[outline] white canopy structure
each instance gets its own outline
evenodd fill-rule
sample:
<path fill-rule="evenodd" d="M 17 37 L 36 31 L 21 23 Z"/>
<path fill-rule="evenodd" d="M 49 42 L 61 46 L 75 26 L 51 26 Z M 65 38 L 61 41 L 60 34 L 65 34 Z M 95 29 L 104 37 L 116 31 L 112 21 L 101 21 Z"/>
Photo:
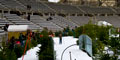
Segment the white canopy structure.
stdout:
<path fill-rule="evenodd" d="M 101 26 L 111 26 L 113 25 L 105 21 L 98 21 L 98 25 Z"/>
<path fill-rule="evenodd" d="M 19 31 L 27 31 L 28 29 L 28 25 L 10 25 L 8 28 L 8 32 L 12 32 Z"/>

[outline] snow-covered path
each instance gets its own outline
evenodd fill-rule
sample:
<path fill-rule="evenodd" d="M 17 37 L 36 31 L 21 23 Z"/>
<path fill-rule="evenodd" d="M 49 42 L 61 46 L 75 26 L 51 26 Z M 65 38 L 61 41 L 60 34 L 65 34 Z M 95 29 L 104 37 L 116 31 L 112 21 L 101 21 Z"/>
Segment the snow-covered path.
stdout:
<path fill-rule="evenodd" d="M 54 42 L 54 48 L 56 52 L 56 60 L 61 60 L 61 55 L 64 49 L 69 46 L 73 44 L 76 44 L 76 41 L 79 39 L 75 38 L 74 38 L 70 36 L 66 37 L 63 37 L 62 40 L 63 43 L 61 44 L 59 44 L 59 39 L 60 38 L 56 37 L 53 38 Z M 79 46 L 73 46 L 69 48 L 68 48 L 63 55 L 63 60 L 70 60 L 70 56 L 69 52 L 71 51 L 72 60 L 76 60 L 74 59 L 79 60 L 92 60 L 92 58 L 90 57 L 84 52 L 80 50 L 79 51 Z"/>
<path fill-rule="evenodd" d="M 73 44 L 76 44 L 76 41 L 79 39 L 75 38 L 74 38 L 70 36 L 66 37 L 63 37 L 62 40 L 63 43 L 61 44 L 59 44 L 59 38 L 57 37 L 53 37 L 54 43 L 54 48 L 56 52 L 56 60 L 61 60 L 61 55 L 64 49 L 69 46 Z M 79 51 L 79 46 L 73 46 L 69 48 L 68 48 L 63 55 L 63 60 L 70 60 L 70 56 L 69 52 L 71 52 L 72 60 L 76 60 L 74 59 L 79 60 L 92 60 L 92 58 L 90 57 L 84 52 L 80 50 Z M 38 60 L 38 58 L 37 51 L 41 50 L 38 48 L 42 45 L 39 44 L 37 47 L 32 48 L 26 52 L 26 55 L 24 55 L 24 60 Z M 18 58 L 18 60 L 22 60 L 22 56 L 21 58 Z"/>
<path fill-rule="evenodd" d="M 37 47 L 32 48 L 26 52 L 26 55 L 24 55 L 24 60 L 38 60 L 38 58 L 37 51 L 41 50 L 38 48 L 42 45 L 38 44 Z M 22 60 L 23 55 L 20 59 L 19 57 L 18 60 Z"/>

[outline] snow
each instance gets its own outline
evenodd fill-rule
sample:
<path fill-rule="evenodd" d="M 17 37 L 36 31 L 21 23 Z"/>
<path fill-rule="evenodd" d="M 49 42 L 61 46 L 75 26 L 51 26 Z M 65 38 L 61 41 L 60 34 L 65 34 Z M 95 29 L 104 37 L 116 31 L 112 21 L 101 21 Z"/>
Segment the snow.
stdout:
<path fill-rule="evenodd" d="M 120 59 L 120 55 L 118 55 L 118 59 Z"/>
<path fill-rule="evenodd" d="M 119 34 L 111 34 L 110 37 L 119 37 Z"/>
<path fill-rule="evenodd" d="M 8 30 L 9 31 L 11 32 L 14 31 L 12 32 L 17 31 L 27 31 L 28 27 L 28 25 L 9 25 Z"/>
<path fill-rule="evenodd" d="M 113 56 L 114 52 L 106 46 L 105 46 L 104 50 L 106 51 L 103 51 L 103 53 L 108 54 L 111 56 Z"/>
<path fill-rule="evenodd" d="M 64 49 L 69 46 L 73 44 L 76 44 L 76 41 L 79 39 L 75 38 L 74 38 L 70 36 L 66 37 L 62 37 L 62 42 L 64 43 L 60 44 L 59 43 L 59 39 L 60 38 L 56 37 L 53 38 L 54 42 L 54 49 L 56 52 L 56 60 L 61 60 L 61 56 Z M 86 54 L 86 53 L 79 49 L 79 46 L 75 45 L 77 46 L 73 46 L 67 49 L 63 55 L 63 60 L 70 60 L 70 53 L 68 52 L 72 52 L 71 53 L 72 60 L 76 60 L 74 59 L 79 60 L 91 60 L 93 59 Z"/>
<path fill-rule="evenodd" d="M 110 48 L 106 47 L 105 46 L 104 50 L 108 50 Z"/>
<path fill-rule="evenodd" d="M 76 41 L 79 39 L 75 38 L 71 37 L 72 36 L 68 36 L 66 37 L 62 37 L 62 42 L 64 43 L 60 44 L 59 43 L 59 37 L 53 37 L 54 43 L 54 49 L 56 52 L 56 60 L 61 60 L 61 55 L 64 49 L 69 46 L 73 44 L 76 44 Z M 71 56 L 72 60 L 76 60 L 74 59 L 79 60 L 92 60 L 92 58 L 87 55 L 88 54 L 79 49 L 79 46 L 75 45 L 76 46 L 73 46 L 69 48 L 64 52 L 63 56 L 63 60 L 70 60 L 70 53 L 68 52 L 71 52 Z M 24 56 L 24 60 L 38 60 L 38 56 L 37 53 L 40 49 L 39 48 L 41 45 L 40 44 L 36 47 L 32 48 L 26 52 L 26 54 Z M 22 60 L 22 56 L 21 58 L 18 58 L 18 60 Z"/>
<path fill-rule="evenodd" d="M 38 48 L 42 45 L 38 44 L 37 47 L 32 48 L 26 52 L 26 55 L 24 55 L 24 59 L 23 60 L 38 60 L 38 56 L 37 53 L 40 49 Z M 20 59 L 19 57 L 18 60 L 22 60 L 22 59 L 23 55 Z"/>

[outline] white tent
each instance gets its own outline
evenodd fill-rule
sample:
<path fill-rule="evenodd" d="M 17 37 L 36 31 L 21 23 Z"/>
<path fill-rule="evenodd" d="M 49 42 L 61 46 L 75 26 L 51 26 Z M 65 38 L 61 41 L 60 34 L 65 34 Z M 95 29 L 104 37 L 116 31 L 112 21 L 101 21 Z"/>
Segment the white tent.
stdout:
<path fill-rule="evenodd" d="M 102 26 L 111 26 L 113 25 L 105 21 L 98 21 L 98 25 L 100 26 L 104 25 Z"/>
<path fill-rule="evenodd" d="M 28 27 L 28 25 L 10 25 L 8 28 L 9 33 L 10 32 L 19 31 L 27 31 Z"/>

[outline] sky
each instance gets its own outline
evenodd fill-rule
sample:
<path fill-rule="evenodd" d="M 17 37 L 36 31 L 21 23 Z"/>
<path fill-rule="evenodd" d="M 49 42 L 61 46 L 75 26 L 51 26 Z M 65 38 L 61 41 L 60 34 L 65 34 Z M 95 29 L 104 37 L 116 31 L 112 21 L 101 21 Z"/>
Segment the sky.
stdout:
<path fill-rule="evenodd" d="M 47 0 L 50 2 L 59 2 L 61 0 Z"/>

